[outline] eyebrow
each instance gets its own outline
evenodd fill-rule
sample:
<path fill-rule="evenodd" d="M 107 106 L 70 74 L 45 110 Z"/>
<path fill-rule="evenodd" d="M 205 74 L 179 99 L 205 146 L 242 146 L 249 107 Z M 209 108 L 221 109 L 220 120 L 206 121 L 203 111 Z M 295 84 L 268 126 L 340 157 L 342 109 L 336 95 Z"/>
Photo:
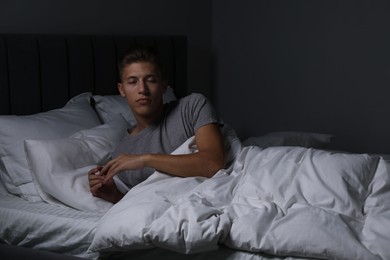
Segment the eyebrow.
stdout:
<path fill-rule="evenodd" d="M 161 77 L 157 74 L 147 74 L 147 75 L 140 77 L 133 75 L 126 78 L 128 80 L 135 78 L 137 79 L 140 78 L 156 77 Z"/>

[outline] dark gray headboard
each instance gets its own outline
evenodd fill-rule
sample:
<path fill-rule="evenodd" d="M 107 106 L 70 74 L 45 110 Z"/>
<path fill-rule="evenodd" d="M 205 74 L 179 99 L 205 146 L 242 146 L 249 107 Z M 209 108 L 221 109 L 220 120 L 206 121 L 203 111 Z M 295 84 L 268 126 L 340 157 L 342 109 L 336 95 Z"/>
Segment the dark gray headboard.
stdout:
<path fill-rule="evenodd" d="M 75 35 L 0 35 L 0 114 L 5 115 L 9 114 L 24 115 L 45 111 L 63 106 L 69 98 L 83 92 L 90 92 L 101 95 L 112 94 L 118 94 L 116 85 L 118 81 L 117 64 L 118 59 L 131 44 L 137 43 L 155 45 L 163 58 L 165 75 L 178 97 L 186 95 L 186 36 L 144 36 L 140 37 L 134 36 L 97 36 Z"/>

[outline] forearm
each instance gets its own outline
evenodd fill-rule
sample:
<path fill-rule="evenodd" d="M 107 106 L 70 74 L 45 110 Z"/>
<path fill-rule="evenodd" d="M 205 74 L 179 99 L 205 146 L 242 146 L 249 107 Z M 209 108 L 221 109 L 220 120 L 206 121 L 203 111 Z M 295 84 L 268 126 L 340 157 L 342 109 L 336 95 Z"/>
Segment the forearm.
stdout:
<path fill-rule="evenodd" d="M 153 168 L 159 171 L 176 176 L 187 177 L 201 176 L 210 178 L 218 171 L 224 167 L 225 163 L 223 155 L 215 155 L 211 156 L 207 153 L 197 152 L 197 153 L 181 155 L 153 154 L 144 155 L 145 165 L 147 167 Z"/>
<path fill-rule="evenodd" d="M 223 139 L 218 127 L 212 124 L 210 124 L 200 128 L 196 131 L 195 138 L 198 152 L 190 154 L 177 155 L 165 154 L 121 154 L 106 164 L 101 170 L 101 174 L 105 176 L 104 181 L 105 183 L 119 172 L 125 170 L 134 170 L 141 169 L 145 167 L 153 168 L 159 171 L 176 176 L 188 177 L 197 176 L 211 177 L 219 170 L 225 167 L 225 157 Z"/>

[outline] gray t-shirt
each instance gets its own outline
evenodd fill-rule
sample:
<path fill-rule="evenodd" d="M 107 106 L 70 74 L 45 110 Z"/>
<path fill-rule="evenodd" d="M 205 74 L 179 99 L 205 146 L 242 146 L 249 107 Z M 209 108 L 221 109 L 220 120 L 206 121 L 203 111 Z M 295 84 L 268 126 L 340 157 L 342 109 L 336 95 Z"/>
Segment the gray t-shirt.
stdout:
<path fill-rule="evenodd" d="M 189 138 L 194 135 L 196 130 L 201 127 L 208 124 L 213 123 L 221 124 L 216 112 L 208 100 L 202 94 L 191 94 L 183 98 L 164 105 L 164 112 L 162 118 L 157 122 L 135 135 L 130 135 L 126 132 L 120 143 L 112 155 L 115 157 L 121 154 L 134 154 L 157 153 L 169 154 L 177 148 Z M 131 170 L 123 171 L 118 174 L 119 178 L 131 188 L 149 177 L 155 170 L 147 167 L 141 170 Z"/>

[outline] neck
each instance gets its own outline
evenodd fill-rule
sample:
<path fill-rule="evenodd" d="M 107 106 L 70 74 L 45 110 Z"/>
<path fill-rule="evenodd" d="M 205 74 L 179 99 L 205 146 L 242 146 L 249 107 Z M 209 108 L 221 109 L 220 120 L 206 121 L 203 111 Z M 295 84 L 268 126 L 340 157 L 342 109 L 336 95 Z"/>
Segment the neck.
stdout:
<path fill-rule="evenodd" d="M 145 116 L 135 115 L 135 117 L 137 124 L 131 133 L 132 134 L 136 134 L 147 128 L 153 124 L 159 121 L 163 114 L 164 110 L 165 109 L 160 109 L 158 112 L 150 116 Z"/>

